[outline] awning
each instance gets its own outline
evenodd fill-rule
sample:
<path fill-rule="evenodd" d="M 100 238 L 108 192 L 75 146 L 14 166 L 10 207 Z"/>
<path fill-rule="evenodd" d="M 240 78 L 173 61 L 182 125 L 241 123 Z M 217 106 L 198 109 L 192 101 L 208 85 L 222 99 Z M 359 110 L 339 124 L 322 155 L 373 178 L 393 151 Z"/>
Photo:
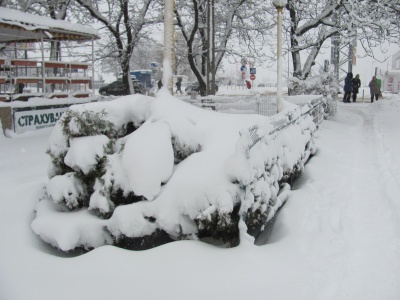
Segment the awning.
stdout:
<path fill-rule="evenodd" d="M 0 43 L 11 42 L 36 42 L 42 38 L 46 40 L 61 40 L 82 41 L 94 39 L 99 39 L 98 32 L 94 28 L 61 20 L 57 20 L 46 17 L 40 16 L 2 7 L 0 10 Z"/>

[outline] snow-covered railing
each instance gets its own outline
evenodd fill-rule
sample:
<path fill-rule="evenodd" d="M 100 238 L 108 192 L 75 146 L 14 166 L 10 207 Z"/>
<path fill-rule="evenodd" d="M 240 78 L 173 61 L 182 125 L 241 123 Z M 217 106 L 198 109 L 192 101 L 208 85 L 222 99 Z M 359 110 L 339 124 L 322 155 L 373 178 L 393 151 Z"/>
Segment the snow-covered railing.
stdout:
<path fill-rule="evenodd" d="M 241 131 L 241 136 L 236 147 L 236 153 L 228 160 L 228 164 L 236 165 L 238 161 L 242 160 L 240 174 L 237 167 L 230 175 L 237 181 L 241 191 L 238 196 L 241 200 L 239 225 L 242 223 L 241 236 L 247 232 L 256 237 L 274 217 L 278 211 L 287 202 L 290 186 L 304 169 L 306 163 L 316 150 L 313 138 L 314 134 L 324 117 L 323 101 L 320 97 L 298 107 L 289 105 L 285 109 L 289 110 L 285 115 L 280 114 L 270 118 L 270 122 L 256 123 L 245 131 Z"/>
<path fill-rule="evenodd" d="M 184 101 L 198 107 L 211 110 L 225 113 L 240 114 L 257 114 L 267 116 L 271 116 L 275 114 L 277 109 L 276 102 L 276 97 L 271 97 L 256 95 L 258 96 L 236 96 L 232 97 L 220 96 L 211 96 L 193 99 L 188 99 Z"/>
<path fill-rule="evenodd" d="M 0 83 L 4 84 L 3 91 L 6 96 L 6 101 L 19 100 L 25 100 L 38 95 L 30 94 L 25 90 L 33 90 L 46 94 L 43 90 L 42 83 L 44 82 L 46 87 L 45 90 L 46 92 L 57 90 L 68 91 L 68 95 L 72 95 L 73 91 L 82 89 L 85 93 L 81 93 L 81 97 L 94 94 L 92 90 L 88 94 L 88 87 L 92 82 L 92 78 L 89 74 L 88 69 L 92 66 L 90 64 L 79 62 L 53 61 L 46 61 L 19 59 L 12 59 L 10 60 L 0 60 Z M 56 68 L 58 71 L 54 74 Z"/>
<path fill-rule="evenodd" d="M 317 127 L 320 125 L 324 118 L 323 101 L 321 97 L 317 99 L 311 101 L 311 102 L 293 110 L 286 114 L 281 118 L 273 121 L 270 123 L 274 126 L 273 130 L 268 133 L 270 135 L 283 129 L 295 123 L 300 118 L 306 115 L 309 115 L 313 117 L 313 121 Z M 258 134 L 259 125 L 255 125 L 248 129 L 253 142 L 253 144 L 248 148 L 251 149 L 265 134 Z"/>
<path fill-rule="evenodd" d="M 265 96 L 263 95 L 259 95 L 255 96 L 237 96 L 233 97 L 215 96 L 211 96 L 194 99 L 185 99 L 184 101 L 198 107 L 211 110 L 225 113 L 242 114 L 257 114 L 267 116 L 274 116 L 277 112 L 277 106 L 276 97 Z M 310 96 L 296 96 L 300 98 L 300 103 L 295 103 L 302 106 L 306 105 L 314 113 L 316 113 L 316 122 L 321 122 L 317 120 L 321 117 L 316 111 L 316 107 L 323 104 L 322 96 L 315 97 L 316 96 Z M 292 102 L 292 97 L 285 97 L 285 100 Z"/>
<path fill-rule="evenodd" d="M 323 106 L 324 102 L 322 96 L 309 102 L 291 111 L 284 115 L 284 117 L 273 121 L 272 122 L 274 129 L 270 134 L 280 130 L 294 123 L 301 117 L 305 115 L 309 115 L 313 117 L 314 124 L 318 127 L 324 118 L 324 110 Z"/>

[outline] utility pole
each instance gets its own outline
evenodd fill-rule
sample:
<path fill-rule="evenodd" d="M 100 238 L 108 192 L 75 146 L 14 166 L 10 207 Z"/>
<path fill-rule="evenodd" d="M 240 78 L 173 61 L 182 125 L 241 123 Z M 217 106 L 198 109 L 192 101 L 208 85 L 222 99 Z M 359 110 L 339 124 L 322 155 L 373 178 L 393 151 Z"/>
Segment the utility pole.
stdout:
<path fill-rule="evenodd" d="M 339 50 L 340 43 L 340 38 L 339 34 L 335 34 L 335 35 L 331 37 L 331 63 L 334 67 L 334 77 L 337 82 L 339 82 L 339 69 L 340 49 Z"/>
<path fill-rule="evenodd" d="M 354 56 L 353 50 L 353 46 L 351 42 L 349 43 L 349 47 L 348 58 L 349 56 L 348 65 L 348 72 L 353 72 L 353 54 Z"/>
<path fill-rule="evenodd" d="M 211 10 L 212 8 L 211 14 L 212 20 L 211 24 L 212 26 L 211 45 L 212 54 L 211 61 L 211 71 L 212 79 L 211 94 L 214 95 L 215 95 L 216 91 L 215 90 L 215 76 L 216 72 L 215 59 L 215 9 L 214 4 L 215 6 L 215 0 L 211 0 Z"/>
<path fill-rule="evenodd" d="M 163 79 L 164 85 L 166 85 L 173 96 L 173 75 L 175 62 L 174 64 L 175 57 L 174 50 L 174 0 L 165 0 L 164 3 L 164 48 L 163 71 Z"/>
<path fill-rule="evenodd" d="M 208 43 L 207 56 L 207 72 L 206 76 L 207 80 L 207 95 L 215 95 L 215 29 L 214 8 L 215 0 L 207 0 L 207 39 Z"/>
<path fill-rule="evenodd" d="M 283 109 L 282 86 L 282 15 L 283 9 L 286 5 L 287 4 L 287 0 L 273 0 L 273 4 L 277 10 L 277 66 L 277 113 L 281 112 Z"/>
<path fill-rule="evenodd" d="M 355 28 L 352 28 L 349 34 L 349 37 L 352 37 L 352 41 L 346 44 L 341 44 L 340 39 L 340 34 L 338 33 L 331 37 L 331 62 L 334 66 L 334 76 L 338 83 L 344 79 L 345 75 L 342 77 L 340 77 L 340 70 L 344 73 L 353 72 L 353 65 L 355 65 L 355 61 L 353 61 L 355 54 L 357 42 L 356 38 L 357 32 Z M 333 20 L 337 22 L 340 21 L 336 11 L 333 16 Z M 341 67 L 347 63 L 347 70 Z"/>
<path fill-rule="evenodd" d="M 354 59 L 356 50 L 357 40 L 356 41 L 357 32 L 355 29 L 354 24 L 353 24 L 349 35 L 353 37 L 349 43 L 348 45 L 349 49 L 348 56 L 348 72 L 353 72 L 353 65 L 357 64 L 356 63 Z"/>

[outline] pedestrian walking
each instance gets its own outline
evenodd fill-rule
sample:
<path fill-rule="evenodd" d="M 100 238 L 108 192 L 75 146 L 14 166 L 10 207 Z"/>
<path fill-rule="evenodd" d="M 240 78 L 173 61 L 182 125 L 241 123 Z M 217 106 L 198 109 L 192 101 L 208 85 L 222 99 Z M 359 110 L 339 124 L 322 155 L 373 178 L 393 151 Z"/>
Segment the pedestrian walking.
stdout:
<path fill-rule="evenodd" d="M 378 81 L 376 77 L 377 76 L 373 76 L 371 82 L 370 80 L 369 84 L 371 99 L 371 104 L 374 100 L 374 96 L 376 99 L 377 102 L 379 97 L 380 91 L 380 89 Z"/>
<path fill-rule="evenodd" d="M 160 79 L 157 84 L 158 86 L 158 90 L 160 90 L 162 88 L 163 84 L 162 83 L 162 79 Z"/>
<path fill-rule="evenodd" d="M 21 94 L 23 93 L 23 90 L 25 86 L 25 84 L 21 83 L 19 83 L 18 86 L 18 93 Z"/>
<path fill-rule="evenodd" d="M 353 88 L 352 95 L 353 102 L 356 102 L 358 91 L 359 93 L 359 89 L 361 86 L 361 82 L 359 76 L 359 74 L 358 73 L 352 81 Z"/>
<path fill-rule="evenodd" d="M 246 85 L 248 89 L 251 89 L 251 85 L 250 81 L 246 80 Z"/>
<path fill-rule="evenodd" d="M 353 76 L 352 72 L 348 72 L 344 82 L 344 93 L 343 102 L 346 103 L 350 103 L 350 99 L 352 91 L 353 91 L 353 86 L 352 84 Z"/>
<path fill-rule="evenodd" d="M 176 86 L 177 90 L 176 88 L 176 94 L 178 94 L 178 90 L 182 95 L 183 93 L 181 90 L 181 84 L 182 84 L 181 80 L 179 80 L 176 82 Z"/>

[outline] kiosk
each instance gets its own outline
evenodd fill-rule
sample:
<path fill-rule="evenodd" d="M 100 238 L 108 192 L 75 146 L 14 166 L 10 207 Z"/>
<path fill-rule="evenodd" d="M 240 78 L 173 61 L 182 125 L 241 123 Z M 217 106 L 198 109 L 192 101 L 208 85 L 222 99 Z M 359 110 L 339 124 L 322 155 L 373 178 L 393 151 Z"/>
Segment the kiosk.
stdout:
<path fill-rule="evenodd" d="M 61 20 L 57 20 L 2 7 L 0 11 L 0 42 L 3 46 L 0 50 L 0 118 L 3 129 L 10 129 L 17 133 L 54 126 L 62 113 L 72 104 L 83 103 L 96 100 L 94 93 L 94 41 L 99 38 L 98 31 L 90 27 Z M 62 54 L 63 47 L 69 48 Z"/>

